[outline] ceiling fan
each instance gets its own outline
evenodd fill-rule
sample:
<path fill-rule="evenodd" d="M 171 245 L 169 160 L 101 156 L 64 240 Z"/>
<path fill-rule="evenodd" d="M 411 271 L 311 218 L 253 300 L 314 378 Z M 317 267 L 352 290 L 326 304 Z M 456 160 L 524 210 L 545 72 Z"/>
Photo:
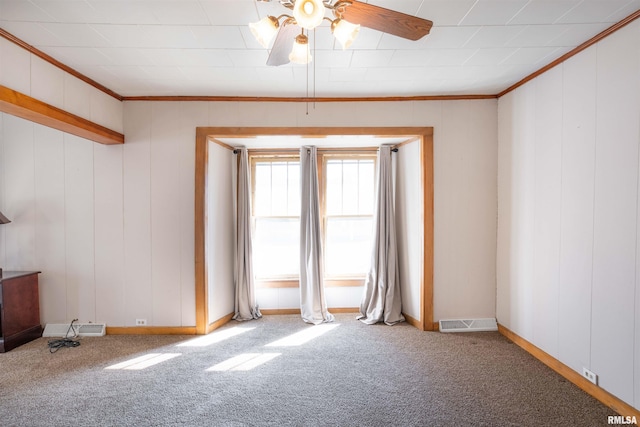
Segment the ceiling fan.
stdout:
<path fill-rule="evenodd" d="M 343 49 L 348 48 L 355 39 L 362 26 L 410 40 L 418 40 L 428 34 L 433 24 L 431 21 L 356 0 L 279 0 L 282 6 L 292 11 L 292 15 L 284 14 L 277 17 L 267 16 L 258 22 L 249 24 L 251 31 L 261 45 L 267 49 L 274 36 L 275 39 L 266 65 L 277 66 L 291 62 L 305 64 L 311 62 L 311 55 L 308 44 L 308 37 L 305 32 L 316 28 L 325 20 L 330 22 L 333 35 L 342 45 Z M 334 16 L 330 19 L 324 15 L 328 11 Z M 272 0 L 256 0 L 264 3 Z"/>

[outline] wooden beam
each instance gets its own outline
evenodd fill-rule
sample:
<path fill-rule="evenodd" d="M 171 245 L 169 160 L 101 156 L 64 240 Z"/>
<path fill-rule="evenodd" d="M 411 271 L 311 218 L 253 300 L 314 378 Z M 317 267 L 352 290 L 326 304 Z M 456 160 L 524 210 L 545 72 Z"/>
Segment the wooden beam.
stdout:
<path fill-rule="evenodd" d="M 124 144 L 124 135 L 85 119 L 8 88 L 4 86 L 0 86 L 0 111 L 12 115 L 46 126 L 71 134 L 103 144 Z"/>

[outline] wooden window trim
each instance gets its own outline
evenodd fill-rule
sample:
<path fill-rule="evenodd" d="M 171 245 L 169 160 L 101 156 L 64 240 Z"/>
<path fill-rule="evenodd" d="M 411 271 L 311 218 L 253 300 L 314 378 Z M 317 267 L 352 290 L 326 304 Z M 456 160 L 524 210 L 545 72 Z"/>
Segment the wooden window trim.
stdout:
<path fill-rule="evenodd" d="M 299 288 L 299 279 L 268 280 L 256 280 L 255 284 L 257 288 Z M 328 288 L 335 287 L 359 287 L 364 286 L 365 278 L 354 279 L 324 279 L 324 286 Z"/>

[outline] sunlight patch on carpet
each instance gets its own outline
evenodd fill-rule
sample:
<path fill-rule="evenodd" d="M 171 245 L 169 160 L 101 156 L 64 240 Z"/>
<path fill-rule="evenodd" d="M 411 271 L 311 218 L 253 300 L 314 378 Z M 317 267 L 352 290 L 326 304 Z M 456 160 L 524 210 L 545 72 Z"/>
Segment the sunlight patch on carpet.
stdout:
<path fill-rule="evenodd" d="M 192 339 L 176 345 L 176 346 L 181 347 L 203 347 L 208 346 L 212 344 L 217 343 L 241 334 L 255 329 L 255 327 L 233 327 L 231 328 L 214 332 L 208 335 L 207 335 Z"/>
<path fill-rule="evenodd" d="M 281 355 L 281 353 L 244 353 L 226 360 L 207 369 L 207 371 L 249 371 Z"/>
<path fill-rule="evenodd" d="M 334 329 L 340 325 L 332 323 L 333 324 L 322 324 L 308 327 L 298 332 L 273 342 L 266 345 L 268 347 L 283 347 L 300 346 Z"/>
<path fill-rule="evenodd" d="M 122 362 L 105 368 L 107 370 L 141 370 L 158 364 L 176 357 L 181 356 L 181 353 L 151 353 Z"/>

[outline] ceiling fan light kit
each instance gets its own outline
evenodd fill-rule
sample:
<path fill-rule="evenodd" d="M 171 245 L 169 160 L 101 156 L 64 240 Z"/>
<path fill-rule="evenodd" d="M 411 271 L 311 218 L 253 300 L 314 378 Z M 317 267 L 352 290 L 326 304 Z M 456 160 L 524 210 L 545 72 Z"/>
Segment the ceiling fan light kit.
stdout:
<path fill-rule="evenodd" d="M 350 47 L 356 38 L 362 26 L 411 40 L 417 40 L 428 34 L 433 24 L 431 21 L 358 1 L 351 0 L 278 0 L 282 6 L 291 10 L 293 16 L 285 14 L 278 17 L 268 16 L 255 23 L 248 24 L 252 33 L 261 46 L 267 48 L 274 37 L 276 37 L 266 64 L 277 66 L 292 62 L 307 65 L 311 60 L 308 44 L 308 37 L 303 33 L 317 28 L 325 19 L 331 23 L 331 31 L 344 50 Z M 327 9 L 332 12 L 333 18 L 325 17 Z M 272 0 L 256 0 L 260 2 L 268 2 Z M 294 38 L 292 34 L 301 33 Z"/>
<path fill-rule="evenodd" d="M 307 64 L 311 62 L 312 58 L 309 47 L 308 42 L 307 36 L 303 34 L 299 34 L 296 38 L 291 52 L 289 55 L 289 59 L 292 63 L 301 64 Z"/>
<path fill-rule="evenodd" d="M 251 31 L 253 35 L 256 39 L 264 48 L 268 48 L 271 41 L 277 33 L 280 25 L 278 19 L 272 16 L 268 16 L 255 23 L 250 23 L 249 26 Z"/>
<path fill-rule="evenodd" d="M 341 44 L 344 50 L 350 47 L 353 42 L 356 38 L 359 33 L 360 29 L 360 24 L 354 24 L 344 20 L 345 19 L 337 19 L 332 22 L 331 27 L 334 36 Z"/>
<path fill-rule="evenodd" d="M 297 0 L 294 5 L 293 12 L 293 16 L 300 27 L 307 30 L 312 30 L 322 23 L 325 15 L 325 7 L 321 0 Z"/>

